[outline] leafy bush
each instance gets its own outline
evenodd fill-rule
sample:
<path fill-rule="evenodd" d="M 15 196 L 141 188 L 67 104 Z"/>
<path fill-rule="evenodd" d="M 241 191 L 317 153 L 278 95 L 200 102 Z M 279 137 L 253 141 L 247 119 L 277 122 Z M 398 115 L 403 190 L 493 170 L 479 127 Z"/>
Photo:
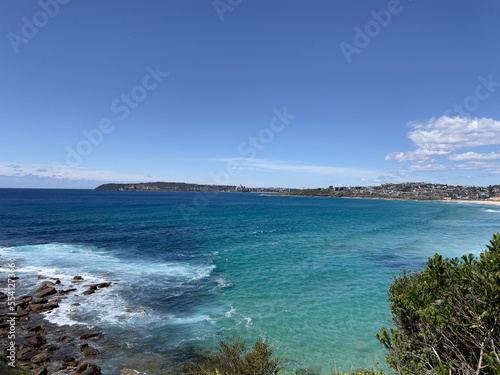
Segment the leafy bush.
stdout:
<path fill-rule="evenodd" d="M 498 350 L 500 343 L 499 316 L 500 312 L 500 234 L 496 233 L 487 248 L 478 258 L 471 254 L 460 259 L 444 259 L 438 254 L 428 260 L 427 268 L 420 272 L 405 272 L 399 276 L 395 276 L 389 291 L 389 298 L 395 329 L 383 328 L 377 335 L 381 343 L 389 349 L 389 354 L 386 359 L 389 365 L 399 374 L 485 374 L 500 375 L 500 360 Z"/>
<path fill-rule="evenodd" d="M 244 342 L 240 339 L 233 339 L 231 343 L 220 342 L 219 353 L 196 364 L 187 364 L 185 367 L 185 373 L 196 375 L 254 375 L 274 375 L 279 373 L 281 367 L 277 358 L 271 358 L 275 348 L 270 347 L 266 341 L 260 340 L 255 343 L 252 350 L 248 352 Z"/>
<path fill-rule="evenodd" d="M 333 375 L 384 375 L 384 373 L 380 371 L 376 370 L 368 370 L 364 369 L 366 370 L 360 370 L 352 371 L 348 373 L 343 373 L 345 374 L 339 373 Z"/>

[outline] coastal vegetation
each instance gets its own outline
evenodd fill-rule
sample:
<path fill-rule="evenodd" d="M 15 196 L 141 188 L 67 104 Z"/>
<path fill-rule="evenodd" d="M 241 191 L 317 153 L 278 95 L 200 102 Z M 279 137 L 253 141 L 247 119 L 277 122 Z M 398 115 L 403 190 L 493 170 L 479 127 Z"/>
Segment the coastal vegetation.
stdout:
<path fill-rule="evenodd" d="M 395 328 L 383 328 L 377 335 L 381 342 L 389 351 L 386 362 L 397 374 L 487 374 L 496 375 L 500 374 L 500 329 L 500 234 L 496 233 L 484 252 L 478 258 L 471 254 L 457 258 L 449 259 L 437 254 L 429 260 L 426 268 L 419 272 L 405 272 L 401 275 L 395 276 L 389 290 L 389 298 Z"/>
<path fill-rule="evenodd" d="M 5 375 L 34 375 L 33 373 L 28 370 L 24 369 L 21 368 L 17 366 L 13 367 L 9 366 L 7 358 L 0 356 L 0 374 Z"/>
<path fill-rule="evenodd" d="M 279 374 L 281 368 L 279 358 L 272 358 L 274 348 L 269 346 L 266 340 L 258 340 L 254 345 L 251 351 L 248 351 L 244 342 L 238 338 L 234 338 L 231 343 L 221 341 L 219 345 L 220 347 L 218 353 L 211 357 L 206 358 L 194 364 L 189 363 L 185 365 L 185 372 L 194 375 L 219 374 L 252 375 L 256 374 L 265 375 L 272 375 Z"/>

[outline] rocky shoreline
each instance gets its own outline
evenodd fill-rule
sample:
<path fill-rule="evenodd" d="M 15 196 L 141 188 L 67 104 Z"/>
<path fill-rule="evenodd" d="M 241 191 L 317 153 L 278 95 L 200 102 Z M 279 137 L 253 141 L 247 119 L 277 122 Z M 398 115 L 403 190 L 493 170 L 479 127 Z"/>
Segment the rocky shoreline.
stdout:
<path fill-rule="evenodd" d="M 15 364 L 20 367 L 31 371 L 37 375 L 67 374 L 100 375 L 101 371 L 99 356 L 110 343 L 105 334 L 101 332 L 90 332 L 66 326 L 62 327 L 50 323 L 44 319 L 44 314 L 49 314 L 54 310 L 59 308 L 59 303 L 70 295 L 82 298 L 82 303 L 92 303 L 88 299 L 90 295 L 101 289 L 111 287 L 116 283 L 106 282 L 84 285 L 85 280 L 80 276 L 75 276 L 72 281 L 72 285 L 63 285 L 59 279 L 50 279 L 39 276 L 42 281 L 38 289 L 29 294 L 16 298 L 15 302 L 9 302 L 8 294 L 0 293 L 0 341 L 2 345 L 1 355 L 6 358 L 9 365 Z M 76 284 L 84 286 L 86 290 L 80 295 L 76 294 Z M 124 369 L 119 372 L 125 375 L 140 374 L 133 370 Z M 79 306 L 78 301 L 72 306 Z M 0 283 L 7 284 L 7 280 Z"/>

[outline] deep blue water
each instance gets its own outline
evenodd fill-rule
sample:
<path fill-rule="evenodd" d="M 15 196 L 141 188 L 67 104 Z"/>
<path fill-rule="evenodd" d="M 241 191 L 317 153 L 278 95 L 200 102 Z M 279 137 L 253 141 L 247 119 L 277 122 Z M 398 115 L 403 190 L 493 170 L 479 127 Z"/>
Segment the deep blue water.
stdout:
<path fill-rule="evenodd" d="M 118 284 L 89 296 L 82 296 L 83 287 L 46 318 L 52 322 L 77 328 L 103 330 L 120 344 L 103 361 L 104 374 L 118 374 L 121 368 L 133 368 L 149 374 L 163 373 L 173 361 L 182 360 L 193 354 L 216 348 L 218 340 L 239 336 L 251 344 L 258 338 L 267 338 L 285 362 L 286 370 L 293 374 L 297 369 L 313 367 L 319 372 L 331 373 L 335 366 L 341 371 L 383 363 L 385 351 L 373 336 L 381 326 L 391 324 L 387 293 L 392 274 L 407 269 L 423 269 L 427 258 L 437 252 L 457 257 L 469 252 L 479 253 L 500 228 L 500 207 L 457 203 L 262 196 L 257 194 L 227 193 L 207 196 L 197 193 L 100 192 L 85 190 L 44 190 L 0 189 L 0 259 L 4 262 L 12 258 L 18 265 L 23 291 L 31 291 L 39 282 L 36 276 L 56 277 L 69 286 L 74 275 L 82 275 L 87 283 L 113 281 Z"/>

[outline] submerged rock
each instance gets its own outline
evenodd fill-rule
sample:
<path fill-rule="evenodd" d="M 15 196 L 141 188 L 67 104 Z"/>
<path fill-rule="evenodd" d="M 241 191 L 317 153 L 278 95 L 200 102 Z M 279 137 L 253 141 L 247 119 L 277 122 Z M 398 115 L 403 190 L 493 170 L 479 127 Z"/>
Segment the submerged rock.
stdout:
<path fill-rule="evenodd" d="M 44 304 L 48 302 L 48 299 L 46 298 L 37 298 L 39 299 L 32 300 L 31 303 L 34 304 Z"/>
<path fill-rule="evenodd" d="M 89 364 L 87 363 L 81 365 L 77 367 L 76 372 L 77 374 L 88 375 L 101 375 L 101 369 L 97 366 L 93 364 Z"/>
<path fill-rule="evenodd" d="M 63 341 L 67 340 L 71 337 L 68 336 L 70 335 L 65 334 L 61 335 L 58 339 L 58 341 L 62 342 Z"/>
<path fill-rule="evenodd" d="M 94 356 L 99 354 L 100 352 L 96 349 L 87 344 L 82 344 L 80 347 L 81 351 L 84 355 L 85 356 Z"/>
<path fill-rule="evenodd" d="M 40 324 L 36 326 L 29 329 L 30 332 L 38 332 L 44 334 L 45 334 L 45 330 L 42 324 Z"/>
<path fill-rule="evenodd" d="M 32 304 L 30 307 L 31 311 L 36 312 L 42 311 L 44 307 L 44 305 L 42 304 Z"/>
<path fill-rule="evenodd" d="M 121 375 L 136 375 L 141 374 L 138 371 L 129 369 L 121 369 L 120 372 Z"/>
<path fill-rule="evenodd" d="M 97 340 L 102 334 L 102 332 L 98 332 L 100 333 L 93 333 L 85 334 L 81 336 L 80 335 L 80 340 Z"/>
<path fill-rule="evenodd" d="M 50 287 L 35 291 L 35 293 L 39 295 L 40 298 L 47 296 L 52 295 L 58 292 L 55 290 L 57 289 Z"/>
<path fill-rule="evenodd" d="M 59 294 L 66 294 L 74 291 L 78 291 L 77 290 L 76 288 L 70 288 L 66 290 L 61 290 L 60 289 Z"/>

